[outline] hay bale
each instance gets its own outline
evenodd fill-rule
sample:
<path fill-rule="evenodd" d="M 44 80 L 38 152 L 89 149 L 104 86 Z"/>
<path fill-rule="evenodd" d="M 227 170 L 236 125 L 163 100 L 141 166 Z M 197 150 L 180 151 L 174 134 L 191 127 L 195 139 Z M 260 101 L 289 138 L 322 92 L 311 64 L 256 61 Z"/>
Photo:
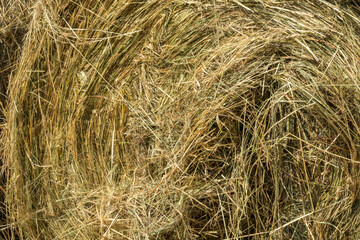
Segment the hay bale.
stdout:
<path fill-rule="evenodd" d="M 6 203 L 9 210 L 9 228 L 22 239 L 309 239 L 358 239 L 360 235 L 359 181 L 360 99 L 359 88 L 360 78 L 359 9 L 356 3 L 318 0 L 277 2 L 273 1 L 131 1 L 90 0 L 84 1 L 51 1 L 41 0 L 32 6 L 31 21 L 16 73 L 10 84 L 5 140 L 6 144 L 7 196 Z"/>

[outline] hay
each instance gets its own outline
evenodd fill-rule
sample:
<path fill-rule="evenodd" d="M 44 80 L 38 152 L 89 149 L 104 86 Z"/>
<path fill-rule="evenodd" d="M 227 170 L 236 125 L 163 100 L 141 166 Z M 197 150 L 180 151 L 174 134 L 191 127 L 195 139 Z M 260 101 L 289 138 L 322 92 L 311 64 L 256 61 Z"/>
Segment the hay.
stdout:
<path fill-rule="evenodd" d="M 16 62 L 18 60 L 23 37 L 25 32 L 26 25 L 28 14 L 28 10 L 26 7 L 29 2 L 12 0 L 0 0 L 0 124 L 3 124 L 5 120 L 4 112 L 4 108 L 6 105 L 7 99 L 6 95 L 9 79 L 12 72 L 15 68 Z M 4 174 L 3 163 L 3 154 L 1 160 L 0 183 L 0 225 L 2 226 L 6 225 L 6 207 L 4 203 L 6 192 L 4 189 L 6 188 L 6 178 Z M 0 239 L 4 239 L 1 237 L 9 237 L 6 229 L 1 231 L 0 232 Z M 3 141 L 0 147 L 0 151 L 3 152 L 4 146 Z"/>
<path fill-rule="evenodd" d="M 322 0 L 304 1 L 190 1 L 181 0 L 125 1 L 70 0 L 56 1 L 39 0 L 32 6 L 31 19 L 20 59 L 10 85 L 4 140 L 6 144 L 5 161 L 7 184 L 8 230 L 24 239 L 360 239 L 360 181 L 359 177 L 360 103 L 360 13 L 359 6 L 349 1 L 335 2 Z"/>
<path fill-rule="evenodd" d="M 6 93 L 7 88 L 9 75 L 14 69 L 15 62 L 16 62 L 19 55 L 19 50 L 21 46 L 22 42 L 22 38 L 24 35 L 27 21 L 28 13 L 29 15 L 27 6 L 30 5 L 30 1 L 8 0 L 0 0 L 0 67 L 0 102 L 5 105 Z"/>

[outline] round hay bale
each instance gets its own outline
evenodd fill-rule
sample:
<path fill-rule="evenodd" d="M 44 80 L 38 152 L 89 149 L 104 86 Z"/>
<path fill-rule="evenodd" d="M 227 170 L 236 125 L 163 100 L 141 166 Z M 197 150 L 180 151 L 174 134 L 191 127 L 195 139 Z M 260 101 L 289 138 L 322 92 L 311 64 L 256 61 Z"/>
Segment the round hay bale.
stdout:
<path fill-rule="evenodd" d="M 11 81 L 5 127 L 7 188 L 6 205 L 8 209 L 9 228 L 22 239 L 313 239 L 358 239 L 360 235 L 359 181 L 360 99 L 360 22 L 359 7 L 355 2 L 315 0 L 309 1 L 184 1 L 129 1 L 92 0 L 82 1 L 52 1 L 40 0 L 32 8 L 31 21 L 16 73 Z"/>

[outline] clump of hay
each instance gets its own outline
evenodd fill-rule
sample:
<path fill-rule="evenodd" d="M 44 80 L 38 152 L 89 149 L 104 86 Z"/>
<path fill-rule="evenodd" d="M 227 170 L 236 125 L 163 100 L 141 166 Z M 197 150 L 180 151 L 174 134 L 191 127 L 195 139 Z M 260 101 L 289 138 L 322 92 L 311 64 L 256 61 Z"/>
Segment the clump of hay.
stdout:
<path fill-rule="evenodd" d="M 28 3 L 30 6 L 30 1 L 8 0 L 0 0 L 0 124 L 4 124 L 4 108 L 7 101 L 6 97 L 7 87 L 11 72 L 15 69 L 16 61 L 18 60 L 23 37 L 25 32 L 26 24 L 28 20 Z M 3 226 L 6 224 L 6 207 L 4 203 L 6 193 L 5 188 L 6 184 L 3 167 L 0 173 L 0 225 Z M 6 230 L 0 232 L 0 238 L 7 235 Z M 0 166 L 3 166 L 3 157 L 0 160 Z M 0 149 L 3 150 L 5 144 L 2 144 Z"/>
<path fill-rule="evenodd" d="M 6 92 L 8 81 L 9 76 L 14 67 L 18 57 L 22 42 L 22 38 L 25 32 L 26 24 L 28 21 L 28 7 L 31 1 L 9 0 L 0 0 L 0 67 L 0 102 L 4 105 L 6 97 Z"/>
<path fill-rule="evenodd" d="M 358 239 L 360 235 L 359 181 L 360 103 L 360 28 L 359 7 L 353 2 L 334 2 L 321 0 L 280 2 L 270 1 L 113 1 L 51 1 L 41 0 L 32 6 L 31 21 L 20 60 L 10 86 L 5 139 L 6 145 L 7 206 L 10 230 L 21 238 L 32 239 L 339 239 Z"/>

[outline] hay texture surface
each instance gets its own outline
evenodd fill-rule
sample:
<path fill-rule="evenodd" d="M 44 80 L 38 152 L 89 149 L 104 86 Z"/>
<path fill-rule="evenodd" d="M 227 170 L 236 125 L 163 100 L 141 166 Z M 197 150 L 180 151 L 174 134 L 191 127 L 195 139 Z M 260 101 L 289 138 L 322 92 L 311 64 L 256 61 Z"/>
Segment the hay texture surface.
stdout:
<path fill-rule="evenodd" d="M 252 1 L 118 0 L 68 0 L 54 1 L 40 0 L 32 5 L 29 25 L 20 57 L 10 85 L 4 132 L 5 151 L 7 226 L 13 236 L 24 239 L 360 239 L 360 73 L 360 10 L 355 1 L 306 0 L 302 1 Z"/>

